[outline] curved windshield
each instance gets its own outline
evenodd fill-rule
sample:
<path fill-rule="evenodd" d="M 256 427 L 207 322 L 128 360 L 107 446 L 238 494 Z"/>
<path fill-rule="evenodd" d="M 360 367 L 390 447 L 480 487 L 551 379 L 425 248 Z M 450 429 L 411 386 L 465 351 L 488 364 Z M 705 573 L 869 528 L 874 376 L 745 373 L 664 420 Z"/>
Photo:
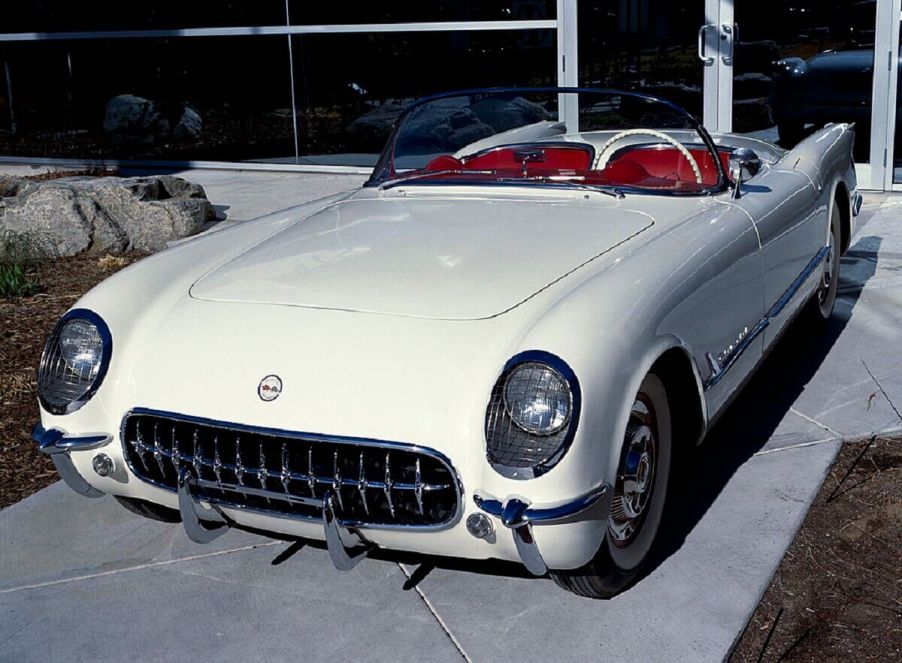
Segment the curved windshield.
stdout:
<path fill-rule="evenodd" d="M 637 93 L 566 88 L 500 89 L 467 91 L 427 98 L 411 105 L 399 119 L 368 185 L 390 187 L 402 184 L 524 185 L 588 188 L 617 193 L 636 191 L 665 194 L 706 194 L 725 188 L 729 148 L 716 148 L 707 133 L 693 117 L 675 104 Z"/>

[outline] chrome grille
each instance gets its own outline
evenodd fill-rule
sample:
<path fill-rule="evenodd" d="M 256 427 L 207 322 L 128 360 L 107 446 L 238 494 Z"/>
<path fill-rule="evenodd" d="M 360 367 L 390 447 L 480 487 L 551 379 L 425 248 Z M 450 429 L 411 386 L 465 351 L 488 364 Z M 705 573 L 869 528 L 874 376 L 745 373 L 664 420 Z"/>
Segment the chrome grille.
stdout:
<path fill-rule="evenodd" d="M 263 429 L 135 409 L 124 418 L 121 432 L 126 459 L 133 472 L 144 481 L 175 491 L 180 467 L 190 468 L 195 480 L 193 492 L 197 499 L 295 518 L 321 519 L 323 496 L 331 490 L 341 511 L 341 524 L 380 527 L 439 527 L 451 523 L 459 513 L 460 487 L 450 463 L 436 452 L 416 446 L 367 440 L 313 435 Z"/>

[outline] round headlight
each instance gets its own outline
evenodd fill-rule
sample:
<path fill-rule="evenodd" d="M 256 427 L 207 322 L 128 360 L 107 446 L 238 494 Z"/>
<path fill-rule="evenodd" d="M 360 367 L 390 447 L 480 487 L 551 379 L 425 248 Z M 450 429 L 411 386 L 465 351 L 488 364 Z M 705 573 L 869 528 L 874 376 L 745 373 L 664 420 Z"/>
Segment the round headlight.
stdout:
<path fill-rule="evenodd" d="M 43 408 L 54 414 L 65 414 L 76 410 L 89 400 L 102 381 L 109 361 L 112 343 L 108 328 L 101 318 L 91 311 L 76 309 L 66 314 L 59 322 L 45 345 L 38 373 L 38 395 Z"/>
<path fill-rule="evenodd" d="M 494 469 L 506 477 L 521 479 L 537 477 L 550 469 L 564 456 L 574 436 L 579 417 L 580 391 L 578 380 L 567 364 L 557 357 L 546 352 L 530 351 L 516 356 L 510 360 L 493 388 L 486 413 L 485 431 L 487 459 Z"/>
<path fill-rule="evenodd" d="M 529 433 L 540 435 L 551 435 L 565 427 L 569 421 L 572 409 L 572 393 L 564 378 L 556 371 L 549 366 L 535 362 L 529 362 L 517 366 L 508 376 L 504 385 L 504 401 L 506 412 L 515 424 Z"/>
<path fill-rule="evenodd" d="M 95 377 L 100 366 L 103 348 L 103 343 L 98 328 L 92 323 L 84 319 L 74 318 L 63 323 L 60 333 L 60 352 L 65 362 L 70 369 L 81 376 L 88 377 Z"/>

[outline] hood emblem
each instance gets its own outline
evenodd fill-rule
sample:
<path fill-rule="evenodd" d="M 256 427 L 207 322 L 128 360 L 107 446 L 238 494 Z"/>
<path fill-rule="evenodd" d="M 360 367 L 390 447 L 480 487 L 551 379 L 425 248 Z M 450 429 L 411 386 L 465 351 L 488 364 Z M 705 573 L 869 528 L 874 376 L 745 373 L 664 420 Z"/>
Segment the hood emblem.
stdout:
<path fill-rule="evenodd" d="M 279 396 L 282 391 L 282 380 L 276 375 L 268 375 L 259 382 L 257 393 L 261 400 L 268 402 L 275 400 Z"/>

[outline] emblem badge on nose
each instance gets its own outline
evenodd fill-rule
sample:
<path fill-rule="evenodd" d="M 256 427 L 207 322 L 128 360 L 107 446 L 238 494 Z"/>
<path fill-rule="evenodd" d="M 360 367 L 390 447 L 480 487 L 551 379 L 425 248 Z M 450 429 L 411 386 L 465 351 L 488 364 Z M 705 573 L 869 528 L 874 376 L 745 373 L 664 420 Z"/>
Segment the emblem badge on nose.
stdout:
<path fill-rule="evenodd" d="M 276 375 L 268 375 L 261 380 L 258 386 L 258 395 L 262 401 L 268 402 L 275 400 L 280 394 L 282 390 L 282 380 Z"/>

